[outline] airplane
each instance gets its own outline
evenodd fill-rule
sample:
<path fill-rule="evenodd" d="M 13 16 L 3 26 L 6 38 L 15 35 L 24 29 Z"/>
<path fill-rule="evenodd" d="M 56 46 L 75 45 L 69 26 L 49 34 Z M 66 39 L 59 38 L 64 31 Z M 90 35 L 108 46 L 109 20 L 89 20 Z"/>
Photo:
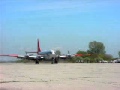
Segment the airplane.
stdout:
<path fill-rule="evenodd" d="M 38 38 L 37 45 L 37 51 L 31 52 L 27 52 L 26 50 L 26 55 L 10 54 L 9 55 L 5 54 L 6 55 L 0 55 L 1 56 L 15 57 L 18 58 L 23 59 L 34 60 L 36 64 L 39 64 L 39 61 L 51 61 L 51 64 L 58 63 L 59 59 L 59 57 L 60 56 L 56 55 L 54 50 L 42 51 L 41 51 L 40 47 L 39 40 Z M 37 53 L 37 55 L 29 54 L 27 53 Z"/>

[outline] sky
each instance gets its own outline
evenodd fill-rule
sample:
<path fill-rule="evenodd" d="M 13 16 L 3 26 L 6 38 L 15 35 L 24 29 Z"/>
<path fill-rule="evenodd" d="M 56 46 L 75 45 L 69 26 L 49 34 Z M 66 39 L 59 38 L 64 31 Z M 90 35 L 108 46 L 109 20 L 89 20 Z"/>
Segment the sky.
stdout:
<path fill-rule="evenodd" d="M 68 50 L 69 50 L 71 54 L 75 54 L 78 50 L 82 50 L 86 51 L 90 48 L 88 48 L 89 42 L 95 41 L 102 42 L 105 46 L 106 53 L 109 54 L 113 55 L 114 57 L 118 57 L 118 51 L 120 51 L 120 1 L 118 0 L 0 0 L 0 54 L 25 54 L 25 51 L 36 51 L 37 41 L 38 37 L 40 40 L 40 44 L 42 51 L 47 50 L 53 49 L 55 50 L 60 49 L 63 54 L 67 54 Z"/>

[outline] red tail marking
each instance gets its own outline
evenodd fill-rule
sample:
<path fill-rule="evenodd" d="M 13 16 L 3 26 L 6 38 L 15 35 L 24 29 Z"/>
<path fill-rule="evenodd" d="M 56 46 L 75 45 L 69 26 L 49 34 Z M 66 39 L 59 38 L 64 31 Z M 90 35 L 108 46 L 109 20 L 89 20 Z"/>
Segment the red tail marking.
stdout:
<path fill-rule="evenodd" d="M 40 51 L 41 52 L 39 40 L 38 38 L 37 43 L 37 51 L 29 52 L 25 52 L 28 53 L 37 53 L 37 55 Z"/>
<path fill-rule="evenodd" d="M 39 40 L 38 38 L 37 50 L 37 54 L 39 52 L 41 52 Z"/>

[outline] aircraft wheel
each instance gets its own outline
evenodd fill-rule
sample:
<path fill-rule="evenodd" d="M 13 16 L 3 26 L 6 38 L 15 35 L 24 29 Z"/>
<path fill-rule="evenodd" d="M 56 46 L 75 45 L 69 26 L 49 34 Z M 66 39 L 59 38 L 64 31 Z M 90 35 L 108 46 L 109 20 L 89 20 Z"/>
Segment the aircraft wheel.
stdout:
<path fill-rule="evenodd" d="M 39 64 L 39 60 L 36 60 L 35 63 L 38 64 Z"/>
<path fill-rule="evenodd" d="M 55 59 L 53 57 L 51 63 L 52 64 L 56 63 L 55 62 Z"/>
<path fill-rule="evenodd" d="M 56 57 L 55 61 L 56 65 L 58 63 L 58 59 Z"/>

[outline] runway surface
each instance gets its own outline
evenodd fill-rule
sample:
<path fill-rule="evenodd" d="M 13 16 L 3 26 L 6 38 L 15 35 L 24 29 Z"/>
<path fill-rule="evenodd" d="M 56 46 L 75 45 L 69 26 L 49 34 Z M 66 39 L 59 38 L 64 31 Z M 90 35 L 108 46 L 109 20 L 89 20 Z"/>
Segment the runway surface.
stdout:
<path fill-rule="evenodd" d="M 39 65 L 32 63 L 0 63 L 0 90 L 120 90 L 120 64 L 114 63 L 72 63 L 59 63 L 57 64 L 43 63 L 37 64 Z"/>

